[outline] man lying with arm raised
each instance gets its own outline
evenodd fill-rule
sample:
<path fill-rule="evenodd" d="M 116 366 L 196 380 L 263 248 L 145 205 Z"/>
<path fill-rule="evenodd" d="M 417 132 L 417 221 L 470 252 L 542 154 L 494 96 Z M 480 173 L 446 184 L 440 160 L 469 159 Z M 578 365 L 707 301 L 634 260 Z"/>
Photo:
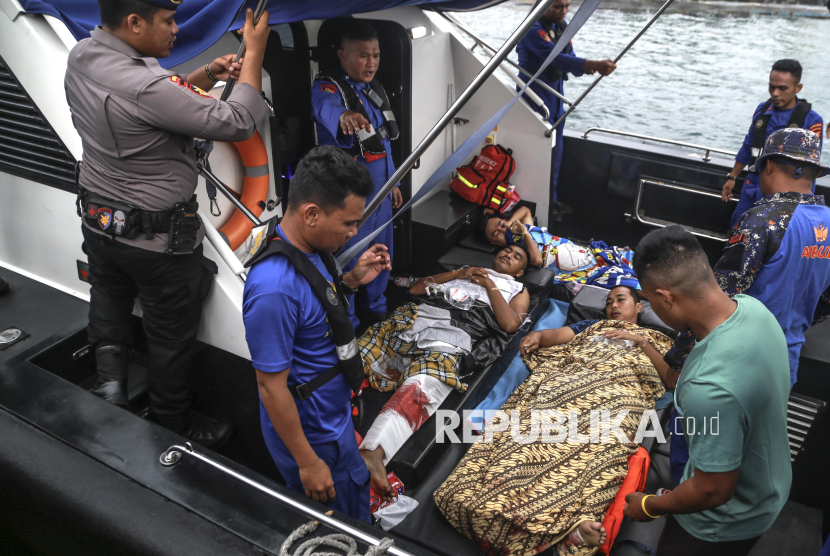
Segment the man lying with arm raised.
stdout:
<path fill-rule="evenodd" d="M 391 488 L 388 481 L 385 466 L 403 444 L 436 410 L 453 388 L 463 391 L 467 388 L 455 374 L 463 355 L 472 351 L 472 345 L 484 338 L 474 337 L 454 324 L 453 319 L 476 319 L 476 311 L 461 311 L 451 316 L 448 310 L 423 304 L 417 306 L 410 303 L 397 309 L 388 320 L 374 325 L 359 339 L 359 347 L 372 388 L 384 391 L 396 390 L 395 394 L 382 409 L 361 445 L 361 453 L 372 475 L 372 490 L 383 499 L 391 499 Z M 515 333 L 524 321 L 530 304 L 529 292 L 515 279 L 523 275 L 528 265 L 528 253 L 518 245 L 503 248 L 495 257 L 492 270 L 481 268 L 464 268 L 420 279 L 409 289 L 412 294 L 423 295 L 436 286 L 452 298 L 473 297 L 481 308 L 484 303 L 491 309 L 498 326 L 508 334 Z M 395 355 L 406 356 L 412 362 L 403 373 L 379 378 L 372 368 L 378 362 Z"/>

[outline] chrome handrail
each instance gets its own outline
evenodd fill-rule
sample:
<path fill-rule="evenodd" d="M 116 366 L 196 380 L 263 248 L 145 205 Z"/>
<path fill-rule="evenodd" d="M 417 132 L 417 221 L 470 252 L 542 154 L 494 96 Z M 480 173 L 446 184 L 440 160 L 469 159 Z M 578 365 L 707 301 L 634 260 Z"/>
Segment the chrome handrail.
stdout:
<path fill-rule="evenodd" d="M 542 117 L 545 123 L 548 123 L 550 116 L 550 111 L 543 99 L 534 91 L 529 88 L 524 92 L 543 112 Z M 507 68 L 502 66 L 499 67 L 505 75 L 509 78 L 519 87 L 524 86 L 524 82 L 517 75 Z"/>
<path fill-rule="evenodd" d="M 650 226 L 659 228 L 676 223 L 659 220 L 651 220 L 640 214 L 640 208 L 642 201 L 644 190 L 644 186 L 648 184 L 670 189 L 721 199 L 721 195 L 713 192 L 699 190 L 691 187 L 644 178 L 639 180 L 635 198 L 634 212 L 633 216 L 641 223 Z M 712 235 L 698 231 L 698 229 L 678 224 L 693 235 L 721 242 L 726 242 L 729 237 Z M 737 203 L 737 199 L 733 198 L 729 201 Z"/>
<path fill-rule="evenodd" d="M 274 498 L 311 518 L 332 528 L 347 534 L 368 545 L 376 547 L 381 543 L 377 538 L 323 513 L 317 511 L 294 499 L 278 492 L 264 485 L 249 478 L 195 450 L 188 441 L 185 446 L 173 445 L 160 455 L 159 461 L 163 467 L 172 467 L 177 465 L 185 454 L 195 458 L 232 477 Z M 398 556 L 413 556 L 412 554 L 392 545 L 386 552 Z"/>
<path fill-rule="evenodd" d="M 599 126 L 595 126 L 586 130 L 582 135 L 582 139 L 587 139 L 589 134 L 594 131 L 635 138 L 645 140 L 659 142 L 679 146 L 703 150 L 706 151 L 702 161 L 709 162 L 711 159 L 710 152 L 714 152 L 731 156 L 736 156 L 738 152 L 729 151 L 711 147 L 667 139 L 659 138 L 645 135 L 622 131 L 602 128 Z"/>
<path fill-rule="evenodd" d="M 223 260 L 233 273 L 239 277 L 242 281 L 246 280 L 247 271 L 244 267 L 242 263 L 219 232 L 203 212 L 200 209 L 198 212 L 205 230 L 205 234 L 210 242 Z"/>

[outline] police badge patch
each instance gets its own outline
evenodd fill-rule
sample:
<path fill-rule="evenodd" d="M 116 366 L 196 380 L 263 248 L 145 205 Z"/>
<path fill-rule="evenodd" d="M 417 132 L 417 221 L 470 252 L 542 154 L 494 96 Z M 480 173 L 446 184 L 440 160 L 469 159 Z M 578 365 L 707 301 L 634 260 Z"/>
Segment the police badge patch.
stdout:
<path fill-rule="evenodd" d="M 115 226 L 115 233 L 120 235 L 123 231 L 125 226 L 125 215 L 121 210 L 116 210 L 113 215 L 113 219 Z"/>
<path fill-rule="evenodd" d="M 326 291 L 326 294 L 329 301 L 332 305 L 338 305 L 338 301 L 337 296 L 333 288 L 332 287 L 328 287 Z"/>
<path fill-rule="evenodd" d="M 97 221 L 102 230 L 107 230 L 111 226 L 112 222 L 112 211 L 108 208 L 102 207 L 98 209 L 97 217 Z"/>
<path fill-rule="evenodd" d="M 542 39 L 546 41 L 547 42 L 553 42 L 549 34 L 545 31 L 541 29 L 538 32 Z"/>
<path fill-rule="evenodd" d="M 185 81 L 178 76 L 171 76 L 168 80 L 182 87 L 191 91 L 200 96 L 207 98 L 212 98 L 210 95 L 200 88 Z"/>

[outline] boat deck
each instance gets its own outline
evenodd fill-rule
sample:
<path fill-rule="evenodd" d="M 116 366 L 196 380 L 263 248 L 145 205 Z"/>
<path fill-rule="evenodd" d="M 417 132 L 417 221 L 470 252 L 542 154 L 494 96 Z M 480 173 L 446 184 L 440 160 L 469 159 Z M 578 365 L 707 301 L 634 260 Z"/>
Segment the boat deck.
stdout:
<path fill-rule="evenodd" d="M 27 335 L 8 347 L 0 351 L 0 364 L 26 352 L 75 323 L 86 319 L 88 311 L 88 303 L 82 300 L 0 266 L 0 274 L 9 284 L 9 291 L 0 296 L 0 332 L 9 328 L 18 328 Z"/>

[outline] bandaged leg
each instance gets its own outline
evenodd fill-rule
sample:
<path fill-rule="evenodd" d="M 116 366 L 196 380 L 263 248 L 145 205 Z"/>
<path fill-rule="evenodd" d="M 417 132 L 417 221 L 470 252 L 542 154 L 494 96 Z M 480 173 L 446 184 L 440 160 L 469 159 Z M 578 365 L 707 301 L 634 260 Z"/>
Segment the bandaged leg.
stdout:
<path fill-rule="evenodd" d="M 406 379 L 380 411 L 379 415 L 367 433 L 360 447 L 361 450 L 373 451 L 380 447 L 384 453 L 383 465 L 387 464 L 409 437 L 433 414 L 448 395 L 452 388 L 438 379 L 428 375 L 416 375 Z"/>

